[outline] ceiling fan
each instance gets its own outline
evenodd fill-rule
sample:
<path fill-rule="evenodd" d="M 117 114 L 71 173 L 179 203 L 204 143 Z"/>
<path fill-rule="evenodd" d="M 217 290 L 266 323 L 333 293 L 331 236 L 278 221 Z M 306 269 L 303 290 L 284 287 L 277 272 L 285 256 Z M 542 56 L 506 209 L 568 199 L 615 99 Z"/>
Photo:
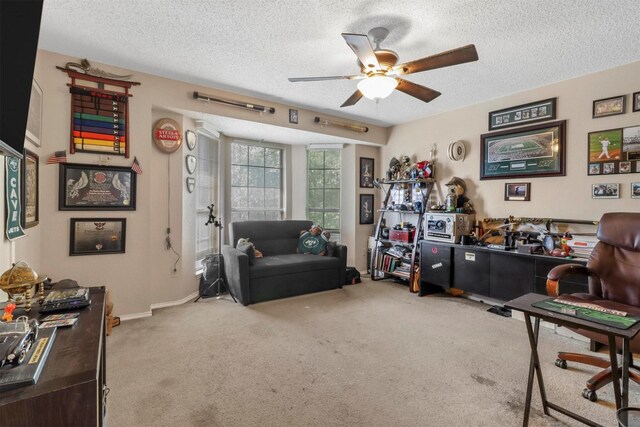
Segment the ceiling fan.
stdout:
<path fill-rule="evenodd" d="M 292 82 L 338 80 L 360 80 L 356 90 L 340 107 L 353 106 L 364 96 L 377 102 L 391 94 L 396 89 L 427 103 L 441 95 L 439 91 L 402 79 L 400 76 L 479 60 L 475 46 L 472 44 L 409 62 L 398 64 L 398 55 L 394 51 L 380 48 L 380 43 L 384 41 L 390 31 L 383 27 L 377 27 L 370 30 L 368 35 L 348 33 L 342 33 L 343 37 L 358 58 L 358 64 L 361 69 L 361 75 L 291 78 L 287 79 Z M 375 49 L 371 46 L 370 37 L 376 45 Z"/>

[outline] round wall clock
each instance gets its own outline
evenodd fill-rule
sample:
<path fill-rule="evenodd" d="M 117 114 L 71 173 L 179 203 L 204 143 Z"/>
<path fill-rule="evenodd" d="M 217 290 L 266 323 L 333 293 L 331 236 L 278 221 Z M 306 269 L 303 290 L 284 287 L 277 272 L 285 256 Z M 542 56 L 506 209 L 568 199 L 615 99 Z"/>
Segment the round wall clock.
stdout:
<path fill-rule="evenodd" d="M 178 150 L 182 143 L 182 132 L 178 123 L 172 119 L 164 118 L 157 121 L 153 126 L 152 137 L 157 148 L 166 153 L 172 153 Z"/>
<path fill-rule="evenodd" d="M 188 129 L 185 133 L 185 138 L 186 144 L 189 150 L 194 150 L 194 149 L 196 145 L 197 137 L 196 133 Z"/>

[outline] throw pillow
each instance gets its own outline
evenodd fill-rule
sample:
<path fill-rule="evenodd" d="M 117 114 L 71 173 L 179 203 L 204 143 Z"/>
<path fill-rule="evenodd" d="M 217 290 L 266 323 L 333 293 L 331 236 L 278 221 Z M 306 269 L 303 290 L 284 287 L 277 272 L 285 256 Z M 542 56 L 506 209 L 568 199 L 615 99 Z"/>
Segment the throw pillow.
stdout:
<path fill-rule="evenodd" d="M 244 238 L 240 238 L 236 246 L 236 249 L 244 253 L 248 256 L 248 261 L 250 266 L 253 266 L 255 261 L 255 250 L 253 244 Z"/>
<path fill-rule="evenodd" d="M 314 235 L 309 231 L 305 231 L 299 236 L 298 248 L 298 252 L 303 254 L 307 253 L 310 254 L 321 255 L 325 255 L 327 246 L 327 240 L 321 235 Z"/>

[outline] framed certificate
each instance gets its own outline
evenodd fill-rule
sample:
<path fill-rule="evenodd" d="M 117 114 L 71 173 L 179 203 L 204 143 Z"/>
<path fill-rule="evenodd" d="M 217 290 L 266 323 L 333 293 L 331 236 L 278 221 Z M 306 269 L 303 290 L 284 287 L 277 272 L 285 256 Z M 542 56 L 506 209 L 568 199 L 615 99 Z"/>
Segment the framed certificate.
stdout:
<path fill-rule="evenodd" d="M 69 255 L 73 256 L 78 255 L 95 255 L 104 254 L 125 253 L 126 233 L 126 218 L 71 218 L 70 237 L 70 250 Z"/>
<path fill-rule="evenodd" d="M 61 163 L 59 171 L 59 210 L 136 210 L 136 173 L 129 167 L 103 166 L 96 165 Z"/>

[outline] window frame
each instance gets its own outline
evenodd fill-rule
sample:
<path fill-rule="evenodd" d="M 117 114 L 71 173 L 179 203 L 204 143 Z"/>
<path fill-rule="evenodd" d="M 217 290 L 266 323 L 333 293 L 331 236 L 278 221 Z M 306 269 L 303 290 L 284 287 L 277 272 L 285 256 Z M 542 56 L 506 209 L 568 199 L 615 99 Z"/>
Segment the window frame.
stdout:
<path fill-rule="evenodd" d="M 323 212 L 323 221 L 322 225 L 324 230 L 331 233 L 331 240 L 338 241 L 341 235 L 342 223 L 342 162 L 343 150 L 338 148 L 307 148 L 306 162 L 307 164 L 306 206 L 305 209 L 307 219 L 310 218 L 310 212 Z M 338 190 L 338 198 L 339 208 L 314 208 L 310 207 L 310 191 L 320 189 L 318 188 L 311 188 L 310 183 L 311 170 L 319 171 L 320 170 L 324 172 L 329 171 L 337 171 L 339 179 L 339 188 L 325 187 L 325 176 L 323 173 L 323 187 L 320 188 L 323 190 L 323 206 L 326 199 L 325 189 Z M 323 160 L 323 169 L 316 168 L 312 169 L 309 166 L 309 156 L 310 152 L 321 152 L 325 153 Z M 333 151 L 338 152 L 340 157 L 339 162 L 339 169 L 326 168 L 326 152 Z M 324 213 L 338 213 L 339 219 L 339 228 L 326 228 L 324 222 Z"/>
<path fill-rule="evenodd" d="M 249 218 L 250 212 L 277 212 L 280 220 L 284 218 L 286 210 L 285 205 L 285 197 L 286 193 L 285 184 L 285 177 L 286 169 L 285 165 L 286 153 L 286 148 L 284 145 L 262 141 L 251 140 L 239 138 L 232 138 L 229 144 L 229 203 L 229 216 L 233 222 L 239 220 L 234 218 L 234 213 L 239 212 L 248 212 L 247 220 L 257 220 Z M 258 188 L 267 189 L 276 187 L 268 187 L 264 186 L 264 181 L 262 187 L 250 187 L 247 175 L 247 185 L 243 186 L 233 185 L 233 178 L 232 171 L 234 166 L 259 167 L 266 170 L 273 167 L 263 165 L 261 166 L 251 165 L 249 157 L 246 164 L 237 164 L 233 162 L 233 144 L 244 145 L 248 147 L 255 147 L 278 150 L 280 155 L 279 167 L 274 169 L 279 169 L 280 173 L 279 182 L 279 207 L 275 208 L 262 206 L 258 207 L 234 208 L 232 203 L 234 187 Z"/>

